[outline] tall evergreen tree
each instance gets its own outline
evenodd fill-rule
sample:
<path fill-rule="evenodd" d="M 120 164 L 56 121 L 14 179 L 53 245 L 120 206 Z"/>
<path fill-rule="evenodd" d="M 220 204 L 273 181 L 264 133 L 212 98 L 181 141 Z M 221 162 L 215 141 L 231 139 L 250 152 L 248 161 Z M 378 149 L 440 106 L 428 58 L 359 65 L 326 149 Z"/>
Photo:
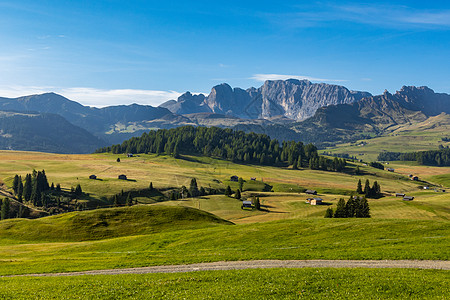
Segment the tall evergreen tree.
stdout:
<path fill-rule="evenodd" d="M 235 198 L 237 199 L 241 199 L 241 193 L 239 189 L 238 188 L 235 194 Z"/>
<path fill-rule="evenodd" d="M 254 202 L 254 205 L 257 210 L 260 210 L 261 209 L 260 198 L 258 197 L 257 196 Z"/>
<path fill-rule="evenodd" d="M 151 191 L 153 191 L 154 187 L 153 188 L 153 184 L 154 183 L 150 182 L 149 189 Z"/>
<path fill-rule="evenodd" d="M 19 176 L 16 174 L 14 177 L 12 187 L 15 195 L 17 195 L 19 183 Z"/>
<path fill-rule="evenodd" d="M 128 206 L 132 206 L 133 202 L 133 198 L 131 197 L 131 193 L 128 193 L 126 201 L 126 205 Z"/>
<path fill-rule="evenodd" d="M 21 176 L 19 176 L 19 181 L 18 185 L 17 198 L 21 200 L 19 201 L 22 202 L 23 194 L 23 190 L 24 188 Z"/>
<path fill-rule="evenodd" d="M 358 194 L 362 194 L 363 192 L 361 179 L 359 179 L 358 182 L 356 192 Z"/>
<path fill-rule="evenodd" d="M 31 202 L 32 186 L 32 179 L 31 174 L 27 174 L 25 178 L 25 182 L 23 190 L 23 194 L 25 201 L 29 202 L 30 200 Z"/>
<path fill-rule="evenodd" d="M 337 207 L 334 213 L 334 218 L 345 218 L 347 217 L 346 208 L 346 203 L 344 199 L 342 198 L 338 201 L 337 206 Z"/>
<path fill-rule="evenodd" d="M 345 206 L 346 214 L 348 218 L 354 217 L 355 215 L 355 211 L 357 203 L 357 200 L 355 200 L 359 198 L 354 199 L 353 195 L 351 195 Z"/>
<path fill-rule="evenodd" d="M 362 197 L 359 201 L 358 203 L 358 207 L 355 213 L 355 216 L 358 218 L 371 218 L 369 205 L 367 200 L 366 197 Z"/>
<path fill-rule="evenodd" d="M 328 207 L 325 214 L 325 218 L 333 218 L 333 209 L 330 207 Z"/>
<path fill-rule="evenodd" d="M 228 185 L 225 191 L 225 196 L 231 196 L 232 195 L 232 191 L 229 185 Z"/>
<path fill-rule="evenodd" d="M 196 178 L 192 178 L 190 184 L 189 193 L 190 193 L 192 197 L 197 197 L 199 194 L 198 186 L 197 183 Z"/>
<path fill-rule="evenodd" d="M 82 189 L 80 185 L 81 184 L 77 184 L 77 185 L 74 192 L 76 196 L 81 196 L 83 194 Z"/>
<path fill-rule="evenodd" d="M 241 176 L 238 180 L 239 188 L 239 190 L 243 191 L 244 181 L 242 177 Z"/>
<path fill-rule="evenodd" d="M 365 182 L 365 186 L 363 192 L 366 196 L 367 196 L 371 194 L 371 190 L 370 183 L 368 179 L 367 178 Z"/>
<path fill-rule="evenodd" d="M 3 220 L 7 219 L 9 218 L 10 210 L 10 200 L 8 198 L 4 198 L 4 200 L 2 202 L 0 212 L 0 219 Z"/>

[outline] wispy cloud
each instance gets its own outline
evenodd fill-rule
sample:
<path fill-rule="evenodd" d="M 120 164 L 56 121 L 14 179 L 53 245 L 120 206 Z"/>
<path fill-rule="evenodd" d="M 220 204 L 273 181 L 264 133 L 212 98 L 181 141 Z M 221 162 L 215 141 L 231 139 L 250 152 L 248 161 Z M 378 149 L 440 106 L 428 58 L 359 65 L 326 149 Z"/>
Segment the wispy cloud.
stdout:
<path fill-rule="evenodd" d="M 273 74 L 254 74 L 253 76 L 249 78 L 254 80 L 263 82 L 267 80 L 284 80 L 291 79 L 306 80 L 318 82 L 344 82 L 348 80 L 336 79 L 332 79 L 318 78 L 309 76 L 299 75 L 295 75 Z"/>
<path fill-rule="evenodd" d="M 145 105 L 149 105 L 156 106 L 168 100 L 176 99 L 182 94 L 175 91 L 146 90 L 132 89 L 101 89 L 82 87 L 71 88 L 43 87 L 27 86 L 29 87 L 19 86 L 15 86 L 13 87 L 0 87 L 0 96 L 7 97 L 17 97 L 26 95 L 39 94 L 49 92 L 54 92 L 62 95 L 70 99 L 78 102 L 84 105 L 90 106 L 101 107 L 113 105 L 126 105 L 134 103 Z"/>
<path fill-rule="evenodd" d="M 450 29 L 450 10 L 430 10 L 418 9 L 400 5 L 366 4 L 360 4 L 338 5 L 322 3 L 318 3 L 313 5 L 295 7 L 292 13 L 276 14 L 267 14 L 271 21 L 281 24 L 288 27 L 305 27 L 324 26 L 339 21 L 343 21 L 362 24 L 367 24 L 379 27 L 398 28 L 405 28 Z"/>

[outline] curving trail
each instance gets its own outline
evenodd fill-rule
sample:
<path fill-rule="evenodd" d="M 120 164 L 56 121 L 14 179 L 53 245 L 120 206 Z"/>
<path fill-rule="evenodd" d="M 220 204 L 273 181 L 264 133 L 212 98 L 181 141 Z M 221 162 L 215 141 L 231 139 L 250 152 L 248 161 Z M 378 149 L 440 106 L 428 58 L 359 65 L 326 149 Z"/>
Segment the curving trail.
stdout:
<path fill-rule="evenodd" d="M 132 268 L 83 271 L 77 272 L 53 273 L 14 275 L 2 276 L 3 277 L 31 276 L 36 277 L 61 276 L 99 275 L 135 274 L 158 273 L 172 273 L 200 271 L 221 270 L 257 269 L 264 268 L 404 268 L 433 269 L 450 270 L 450 261 L 420 260 L 257 260 L 253 261 L 227 261 L 181 265 L 174 265 L 156 266 Z"/>

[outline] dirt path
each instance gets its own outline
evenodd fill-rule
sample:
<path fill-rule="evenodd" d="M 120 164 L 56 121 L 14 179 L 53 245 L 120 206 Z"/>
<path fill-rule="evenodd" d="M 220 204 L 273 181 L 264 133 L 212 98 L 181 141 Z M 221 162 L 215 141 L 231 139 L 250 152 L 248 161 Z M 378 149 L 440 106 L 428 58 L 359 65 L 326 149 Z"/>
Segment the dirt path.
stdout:
<path fill-rule="evenodd" d="M 31 276 L 38 277 L 61 276 L 98 275 L 136 274 L 157 273 L 174 273 L 200 271 L 221 270 L 256 269 L 265 268 L 406 268 L 450 270 L 450 261 L 404 260 L 258 260 L 254 261 L 235 261 L 219 262 L 203 263 L 184 265 L 175 265 L 157 266 L 133 268 L 84 271 L 78 272 L 56 273 L 35 274 L 15 275 L 1 276 L 4 277 Z"/>

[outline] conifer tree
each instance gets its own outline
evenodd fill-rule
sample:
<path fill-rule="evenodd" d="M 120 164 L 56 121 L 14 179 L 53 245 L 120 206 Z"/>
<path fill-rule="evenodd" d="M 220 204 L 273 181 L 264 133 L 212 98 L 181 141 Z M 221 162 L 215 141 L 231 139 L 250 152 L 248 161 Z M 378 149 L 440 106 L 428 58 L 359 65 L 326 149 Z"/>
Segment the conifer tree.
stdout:
<path fill-rule="evenodd" d="M 190 193 L 192 197 L 196 197 L 200 194 L 199 193 L 197 182 L 195 178 L 192 178 L 190 184 L 189 193 Z"/>
<path fill-rule="evenodd" d="M 229 185 L 228 185 L 225 191 L 225 196 L 231 196 L 232 195 L 232 191 Z"/>
<path fill-rule="evenodd" d="M 243 189 L 244 181 L 242 177 L 241 177 L 238 179 L 239 189 L 240 190 L 242 191 Z"/>
<path fill-rule="evenodd" d="M 235 194 L 235 198 L 239 200 L 240 198 L 241 200 L 241 193 L 239 189 L 238 188 Z"/>
<path fill-rule="evenodd" d="M 353 195 L 351 195 L 345 206 L 346 214 L 348 218 L 351 218 L 355 216 L 355 212 L 357 201 L 358 198 L 355 199 Z"/>
<path fill-rule="evenodd" d="M 19 183 L 19 176 L 16 174 L 14 177 L 12 187 L 15 195 L 17 195 Z"/>
<path fill-rule="evenodd" d="M 362 187 L 362 183 L 360 178 L 358 181 L 356 192 L 358 194 L 362 194 L 363 192 Z"/>
<path fill-rule="evenodd" d="M 61 187 L 59 183 L 56 185 L 56 192 L 59 192 L 57 193 L 61 192 Z"/>
<path fill-rule="evenodd" d="M 365 186 L 363 192 L 366 196 L 367 196 L 371 194 L 371 190 L 370 183 L 368 179 L 367 178 L 365 182 Z"/>
<path fill-rule="evenodd" d="M 345 209 L 346 204 L 345 200 L 342 198 L 338 201 L 336 211 L 334 213 L 334 218 L 345 218 L 347 217 L 346 208 Z"/>
<path fill-rule="evenodd" d="M 2 202 L 0 212 L 0 219 L 3 220 L 7 219 L 9 218 L 10 210 L 10 200 L 8 198 L 4 198 L 4 200 Z"/>
<path fill-rule="evenodd" d="M 25 201 L 29 202 L 31 200 L 32 188 L 32 181 L 31 174 L 27 174 L 25 178 L 25 182 L 23 190 L 23 194 Z"/>
<path fill-rule="evenodd" d="M 23 192 L 24 187 L 23 184 L 21 176 L 19 176 L 19 181 L 18 185 L 17 198 L 21 200 L 18 202 L 22 202 Z"/>
<path fill-rule="evenodd" d="M 131 193 L 128 193 L 126 201 L 126 205 L 129 206 L 131 206 L 133 202 L 133 198 L 131 197 Z"/>
<path fill-rule="evenodd" d="M 367 197 L 362 197 L 359 201 L 358 205 L 358 209 L 356 211 L 355 216 L 358 218 L 370 218 L 370 210 L 368 202 L 366 198 Z"/>
<path fill-rule="evenodd" d="M 257 210 L 260 210 L 261 208 L 260 201 L 259 197 L 256 197 L 254 205 Z"/>
<path fill-rule="evenodd" d="M 325 214 L 325 218 L 333 218 L 333 209 L 330 207 L 328 207 Z"/>
<path fill-rule="evenodd" d="M 83 194 L 82 189 L 80 185 L 81 184 L 77 184 L 77 185 L 74 192 L 76 196 L 81 196 Z"/>
<path fill-rule="evenodd" d="M 151 191 L 153 191 L 154 187 L 153 188 L 153 184 L 154 183 L 150 182 L 149 189 Z"/>

